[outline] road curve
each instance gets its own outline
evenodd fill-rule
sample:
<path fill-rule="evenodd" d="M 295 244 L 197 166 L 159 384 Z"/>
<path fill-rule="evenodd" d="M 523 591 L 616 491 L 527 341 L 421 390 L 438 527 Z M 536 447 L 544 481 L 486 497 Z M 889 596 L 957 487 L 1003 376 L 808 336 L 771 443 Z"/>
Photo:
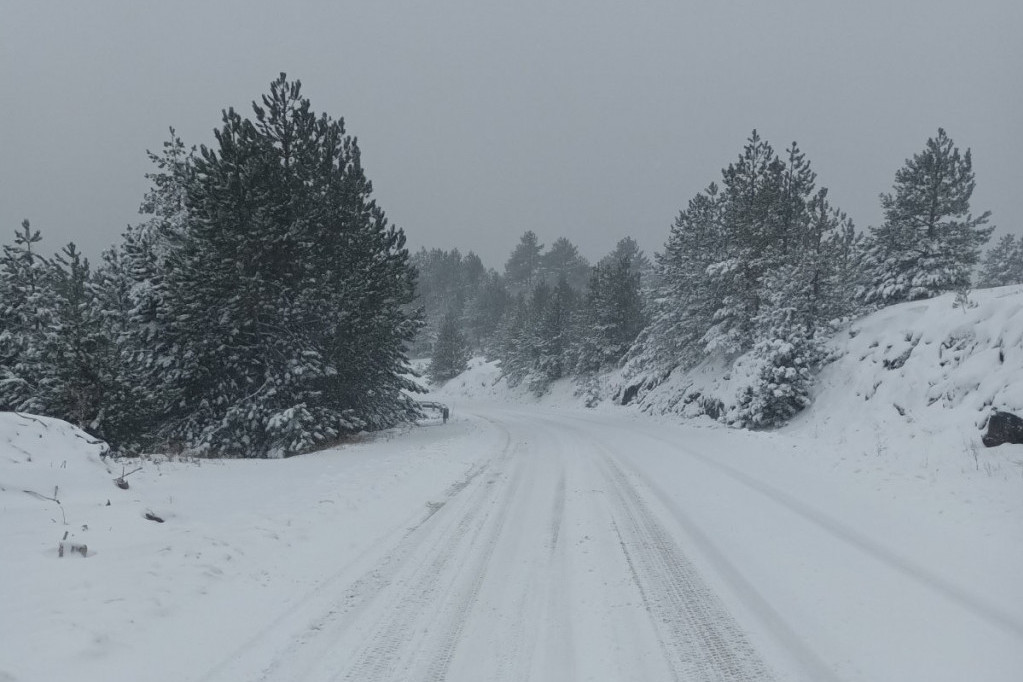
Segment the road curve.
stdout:
<path fill-rule="evenodd" d="M 510 412 L 473 414 L 481 429 L 500 433 L 502 444 L 451 485 L 442 498 L 424 502 L 424 511 L 401 535 L 386 538 L 377 558 L 357 575 L 348 570 L 324 582 L 302 600 L 307 606 L 298 613 L 284 613 L 202 678 L 206 682 L 233 679 L 262 657 L 257 679 L 316 682 L 350 680 L 358 682 L 524 680 L 712 680 L 743 682 L 776 678 L 740 626 L 688 558 L 683 544 L 650 508 L 656 502 L 648 489 L 626 468 L 625 457 L 585 436 L 577 427 Z"/>
<path fill-rule="evenodd" d="M 916 641 L 890 642 L 915 621 L 914 608 L 949 619 L 974 619 L 991 649 L 1020 643 L 1020 626 L 1015 617 L 812 506 L 723 462 L 713 453 L 690 450 L 677 437 L 646 425 L 576 412 L 554 413 L 521 407 L 476 407 L 458 414 L 474 428 L 481 451 L 475 464 L 435 499 L 428 499 L 402 532 L 382 537 L 366 562 L 341 569 L 299 600 L 303 608 L 279 615 L 200 679 L 211 682 L 245 678 L 266 681 L 465 681 L 677 680 L 720 681 L 881 679 L 856 667 L 880 642 L 921 648 L 905 658 L 909 671 L 941 680 L 949 662 Z M 829 619 L 863 619 L 863 641 L 846 641 L 840 628 L 829 641 Z M 907 610 L 879 612 L 879 586 L 905 594 Z M 748 540 L 758 534 L 778 539 L 776 555 L 753 554 Z M 734 508 L 745 527 L 727 527 L 719 511 Z M 837 574 L 847 595 L 827 611 Z M 801 571 L 798 581 L 785 575 L 793 566 Z M 840 610 L 862 601 L 862 612 Z M 828 575 L 818 586 L 805 577 Z M 906 679 L 904 669 L 884 679 Z M 943 620 L 925 625 L 941 629 Z"/>

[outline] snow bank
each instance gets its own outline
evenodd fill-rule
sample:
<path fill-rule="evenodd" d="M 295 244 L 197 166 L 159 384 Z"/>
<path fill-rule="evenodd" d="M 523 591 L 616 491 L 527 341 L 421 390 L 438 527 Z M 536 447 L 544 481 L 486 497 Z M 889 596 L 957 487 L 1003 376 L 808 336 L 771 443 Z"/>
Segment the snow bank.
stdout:
<path fill-rule="evenodd" d="M 81 509 L 101 507 L 116 489 L 113 482 L 115 477 L 102 459 L 109 447 L 68 423 L 55 419 L 9 412 L 0 412 L 0 504 L 5 516 L 22 534 L 33 537 L 46 538 L 45 543 L 54 553 L 65 530 L 70 538 L 89 522 Z"/>
<path fill-rule="evenodd" d="M 958 431 L 971 443 L 979 442 L 979 431 L 993 409 L 1023 413 L 1023 286 L 1011 286 L 974 292 L 971 296 L 974 307 L 954 308 L 951 294 L 926 301 L 905 303 L 881 310 L 854 323 L 833 341 L 839 358 L 820 374 L 813 405 L 804 419 L 835 425 L 848 420 L 848 415 L 860 413 L 876 424 L 900 425 L 911 431 Z"/>
<path fill-rule="evenodd" d="M 104 459 L 105 446 L 63 421 L 0 412 L 0 643 L 0 680 L 194 679 L 195 670 L 209 669 L 252 634 L 247 624 L 268 623 L 295 599 L 374 548 L 382 536 L 402 533 L 425 513 L 424 500 L 443 499 L 443 491 L 479 458 L 476 449 L 458 445 L 476 426 L 457 417 L 443 428 L 406 428 L 376 433 L 350 442 L 343 450 L 331 449 L 283 460 L 181 460 L 155 456 L 128 461 Z M 87 547 L 87 557 L 68 552 L 60 559 L 57 547 L 66 532 L 70 541 Z M 129 471 L 129 489 L 116 487 L 124 467 Z M 194 619 L 201 611 L 205 623 L 196 628 Z"/>
<path fill-rule="evenodd" d="M 865 467 L 883 469 L 886 476 L 921 477 L 936 486 L 984 497 L 1008 510 L 1023 478 L 1023 444 L 985 448 L 980 440 L 988 417 L 997 409 L 1023 415 L 1023 286 L 1013 286 L 972 292 L 973 308 L 953 308 L 953 295 L 892 306 L 854 322 L 832 341 L 838 358 L 822 370 L 815 387 L 812 405 L 780 432 L 788 437 L 830 442 L 829 457 L 856 472 Z"/>

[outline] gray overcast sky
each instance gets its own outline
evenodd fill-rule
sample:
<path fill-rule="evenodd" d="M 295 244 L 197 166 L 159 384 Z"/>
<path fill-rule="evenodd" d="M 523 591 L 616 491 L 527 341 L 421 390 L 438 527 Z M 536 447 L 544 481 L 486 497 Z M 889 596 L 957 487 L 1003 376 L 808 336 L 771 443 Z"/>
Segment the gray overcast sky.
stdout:
<path fill-rule="evenodd" d="M 766 3 L 717 0 L 608 2 L 604 0 L 378 0 L 374 2 L 102 0 L 2 0 L 0 24 L 0 242 L 8 244 L 23 217 L 42 229 L 48 253 L 72 239 L 93 258 L 135 220 L 150 166 L 144 151 L 159 149 L 172 125 L 187 143 L 209 143 L 223 108 L 248 109 L 281 70 L 301 80 L 315 110 L 345 119 L 349 133 L 357 135 L 377 199 L 392 221 L 406 229 L 411 245 L 476 250 L 491 266 L 500 267 L 523 231 L 533 228 L 545 243 L 566 235 L 592 260 L 606 253 L 621 236 L 632 233 L 648 252 L 660 248 L 679 209 L 736 157 L 754 126 L 779 150 L 797 139 L 834 200 L 862 229 L 881 220 L 877 194 L 890 189 L 894 173 L 942 125 L 961 148 L 972 147 L 978 184 L 972 208 L 993 211 L 999 233 L 1023 229 L 1023 4 L 1017 0 L 774 0 Z"/>

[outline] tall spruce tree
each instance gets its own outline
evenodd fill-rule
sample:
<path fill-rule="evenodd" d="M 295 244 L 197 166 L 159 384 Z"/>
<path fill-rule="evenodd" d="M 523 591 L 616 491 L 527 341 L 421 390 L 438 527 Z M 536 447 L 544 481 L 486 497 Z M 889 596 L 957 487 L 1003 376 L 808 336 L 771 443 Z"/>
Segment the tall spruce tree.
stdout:
<path fill-rule="evenodd" d="M 893 192 L 880 195 L 885 217 L 883 225 L 871 229 L 866 250 L 867 281 L 860 294 L 863 302 L 882 305 L 932 297 L 942 293 L 970 287 L 972 269 L 978 262 L 981 249 L 988 240 L 994 227 L 987 225 L 990 211 L 974 217 L 970 211 L 970 201 L 976 184 L 970 149 L 962 154 L 944 130 L 939 128 L 937 136 L 928 139 L 924 150 L 906 161 L 904 166 L 896 172 Z"/>

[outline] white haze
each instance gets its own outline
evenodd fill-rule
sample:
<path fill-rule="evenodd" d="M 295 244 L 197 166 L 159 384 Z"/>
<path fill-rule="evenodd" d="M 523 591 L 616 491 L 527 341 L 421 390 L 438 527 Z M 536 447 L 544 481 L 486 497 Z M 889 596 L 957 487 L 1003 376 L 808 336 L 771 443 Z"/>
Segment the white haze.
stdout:
<path fill-rule="evenodd" d="M 811 2 L 556 2 L 405 1 L 381 3 L 269 2 L 64 2 L 6 4 L 0 24 L 0 233 L 5 243 L 25 216 L 43 231 L 48 252 L 73 239 L 93 258 L 135 220 L 150 166 L 144 150 L 160 148 L 171 125 L 190 143 L 209 143 L 223 107 L 247 109 L 281 70 L 302 80 L 316 110 L 344 117 L 363 147 L 364 161 L 380 204 L 408 234 L 411 244 L 477 251 L 489 265 L 500 266 L 523 231 L 533 229 L 546 244 L 566 235 L 592 260 L 607 252 L 622 235 L 633 234 L 648 252 L 660 247 L 678 210 L 736 156 L 754 126 L 779 150 L 797 139 L 835 200 L 863 228 L 881 220 L 877 194 L 889 190 L 895 170 L 942 125 L 961 147 L 972 147 L 978 184 L 973 209 L 991 209 L 1001 231 L 1019 231 L 1023 104 L 1018 71 L 1023 61 L 1023 4 L 1010 0 L 827 3 Z"/>

